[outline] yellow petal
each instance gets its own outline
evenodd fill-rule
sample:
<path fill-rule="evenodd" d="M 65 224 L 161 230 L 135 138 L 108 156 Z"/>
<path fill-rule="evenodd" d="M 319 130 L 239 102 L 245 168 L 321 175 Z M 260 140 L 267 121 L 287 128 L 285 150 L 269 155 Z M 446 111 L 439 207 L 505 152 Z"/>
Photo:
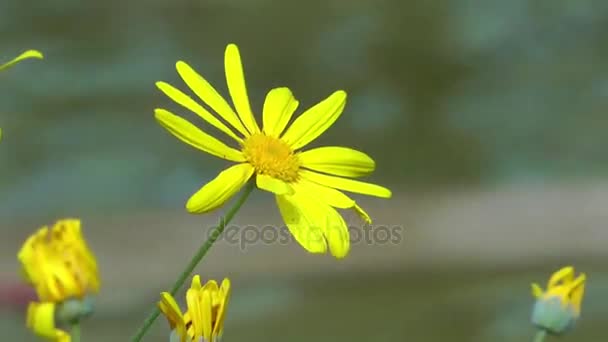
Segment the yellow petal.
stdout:
<path fill-rule="evenodd" d="M 186 300 L 188 308 L 188 312 L 192 321 L 191 328 L 195 337 L 199 337 L 203 336 L 203 323 L 204 315 L 201 300 L 201 294 L 200 290 L 188 289 L 186 293 Z"/>
<path fill-rule="evenodd" d="M 201 284 L 200 275 L 195 275 L 192 280 L 190 289 L 191 288 L 195 290 L 199 290 L 202 288 Z"/>
<path fill-rule="evenodd" d="M 47 260 L 45 266 L 47 270 L 47 276 L 46 283 L 49 287 L 49 289 L 55 301 L 61 301 L 69 297 L 75 296 L 80 297 L 85 294 L 83 289 L 78 286 L 75 272 L 71 269 L 68 268 L 58 256 L 50 256 L 52 259 Z"/>
<path fill-rule="evenodd" d="M 284 130 L 298 106 L 299 102 L 294 97 L 289 88 L 283 87 L 273 89 L 267 94 L 263 108 L 263 130 L 267 135 L 278 138 Z"/>
<path fill-rule="evenodd" d="M 175 136 L 185 143 L 198 149 L 223 159 L 238 162 L 244 161 L 245 159 L 241 152 L 235 149 L 229 147 L 215 138 L 205 133 L 195 126 L 186 120 L 163 109 L 155 109 L 155 116 L 159 123 Z"/>
<path fill-rule="evenodd" d="M 200 99 L 204 102 L 223 118 L 227 122 L 240 132 L 242 135 L 247 136 L 249 134 L 232 108 L 226 101 L 217 91 L 214 87 L 209 84 L 205 79 L 186 63 L 182 61 L 178 61 L 176 64 L 176 69 L 184 81 Z"/>
<path fill-rule="evenodd" d="M 235 44 L 229 44 L 226 49 L 225 54 L 225 70 L 227 83 L 230 94 L 237 112 L 243 124 L 251 134 L 259 133 L 260 130 L 256 122 L 250 107 L 246 86 L 241 59 L 238 48 Z"/>
<path fill-rule="evenodd" d="M 215 209 L 222 205 L 238 192 L 254 173 L 254 169 L 250 164 L 245 163 L 235 165 L 223 171 L 213 180 L 205 185 L 197 192 L 191 196 L 186 205 L 187 212 L 201 214 Z"/>
<path fill-rule="evenodd" d="M 554 273 L 551 277 L 548 283 L 548 290 L 556 286 L 563 285 L 571 282 L 574 278 L 574 269 L 572 266 L 568 266 L 562 268 Z"/>
<path fill-rule="evenodd" d="M 30 284 L 36 283 L 40 273 L 37 270 L 40 265 L 36 259 L 36 254 L 34 249 L 34 245 L 38 239 L 37 237 L 41 232 L 45 232 L 49 229 L 46 227 L 42 227 L 37 233 L 30 236 L 24 243 L 19 251 L 17 255 L 18 260 L 23 265 L 22 271 L 25 278 Z"/>
<path fill-rule="evenodd" d="M 325 238 L 327 241 L 331 254 L 335 257 L 340 259 L 345 257 L 348 253 L 350 248 L 350 236 L 347 225 L 342 216 L 334 209 L 327 205 L 320 203 L 320 210 L 324 210 L 326 219 L 322 227 L 324 231 Z"/>
<path fill-rule="evenodd" d="M 287 194 L 290 195 L 294 193 L 294 189 L 287 183 L 285 182 L 267 175 L 259 174 L 256 177 L 256 184 L 258 188 L 268 191 L 277 195 L 283 195 Z"/>
<path fill-rule="evenodd" d="M 37 335 L 48 337 L 53 337 L 55 334 L 55 323 L 54 318 L 55 308 L 55 304 L 49 302 L 41 303 L 33 302 L 28 305 L 26 326 L 34 331 Z"/>
<path fill-rule="evenodd" d="M 240 143 L 242 142 L 242 139 L 237 136 L 232 130 L 210 113 L 203 107 L 178 89 L 165 82 L 157 82 L 156 85 L 159 89 L 174 101 L 200 116 L 204 120 L 213 126 L 220 130 Z"/>
<path fill-rule="evenodd" d="M 203 287 L 201 291 L 208 292 L 210 296 L 212 311 L 212 315 L 216 315 L 217 313 L 216 309 L 219 307 L 220 300 L 219 295 L 219 288 L 218 283 L 214 280 L 209 280 Z M 215 320 L 215 317 L 212 317 L 211 320 L 212 324 Z"/>
<path fill-rule="evenodd" d="M 532 283 L 531 285 L 532 295 L 536 298 L 541 298 L 544 293 L 544 292 L 540 286 L 536 283 Z"/>
<path fill-rule="evenodd" d="M 31 58 L 43 59 L 43 55 L 39 51 L 33 50 L 27 50 L 12 60 L 4 64 L 0 65 L 0 71 L 8 68 L 14 65 L 23 60 Z"/>
<path fill-rule="evenodd" d="M 343 193 L 341 191 L 312 182 L 302 178 L 299 182 L 294 184 L 293 186 L 297 192 L 302 192 L 307 194 L 311 197 L 315 197 L 333 207 L 343 209 L 354 209 L 366 223 L 371 224 L 372 222 L 370 217 L 362 208 L 357 205 L 355 201 Z"/>
<path fill-rule="evenodd" d="M 201 324 L 202 331 L 202 335 L 205 341 L 211 341 L 212 325 L 212 305 L 211 292 L 203 290 L 201 296 L 201 315 L 202 321 L 198 324 Z"/>
<path fill-rule="evenodd" d="M 220 296 L 220 305 L 218 311 L 215 325 L 213 328 L 212 334 L 221 337 L 223 333 L 223 327 L 227 310 L 228 303 L 229 301 L 231 284 L 229 279 L 225 278 L 222 282 L 219 290 Z"/>
<path fill-rule="evenodd" d="M 299 159 L 305 168 L 330 174 L 349 177 L 359 177 L 368 175 L 375 170 L 375 163 L 373 159 L 364 153 L 350 148 L 333 146 L 317 148 L 297 154 Z"/>
<path fill-rule="evenodd" d="M 325 203 L 312 196 L 296 191 L 293 196 L 277 196 L 279 207 L 284 219 L 290 230 L 296 239 L 304 248 L 313 253 L 326 251 L 326 246 L 329 246 L 331 254 L 337 258 L 344 258 L 348 253 L 350 246 L 349 234 L 347 226 L 341 215 L 334 209 Z"/>
<path fill-rule="evenodd" d="M 327 244 L 325 239 L 323 230 L 321 227 L 325 220 L 323 216 L 323 212 L 319 212 L 318 205 L 307 199 L 305 195 L 296 193 L 291 196 L 284 195 L 280 196 L 276 196 L 277 204 L 283 219 L 291 233 L 299 244 L 306 250 L 311 253 L 325 253 L 327 250 Z"/>
<path fill-rule="evenodd" d="M 191 312 L 186 311 L 184 314 L 184 322 L 186 322 L 187 329 L 186 331 L 187 338 L 188 336 L 187 341 L 190 342 L 190 337 L 193 336 L 194 336 L 194 328 L 192 323 L 192 319 L 190 313 Z"/>
<path fill-rule="evenodd" d="M 389 198 L 393 195 L 390 190 L 381 186 L 369 183 L 327 175 L 317 173 L 312 171 L 300 170 L 299 175 L 308 180 L 325 186 L 343 190 L 346 191 L 384 198 Z"/>
<path fill-rule="evenodd" d="M 24 249 L 20 255 L 24 270 L 31 282 L 35 287 L 41 301 L 56 302 L 64 300 L 69 296 L 80 295 L 76 286 L 73 273 L 68 269 L 61 256 L 62 251 L 53 250 L 52 245 L 46 241 L 51 238 L 47 237 L 48 228 L 44 226 L 25 243 L 30 247 Z"/>
<path fill-rule="evenodd" d="M 175 329 L 182 342 L 185 341 L 186 333 L 185 323 L 183 315 L 181 310 L 173 297 L 167 292 L 163 292 L 161 295 L 161 299 L 158 303 L 159 308 L 166 318 L 171 328 L 171 329 Z"/>
<path fill-rule="evenodd" d="M 291 148 L 295 150 L 307 144 L 316 138 L 329 128 L 338 118 L 341 114 L 344 108 L 347 96 L 344 91 L 340 90 L 330 95 L 329 97 L 312 107 L 299 116 L 287 130 L 282 138 Z"/>
<path fill-rule="evenodd" d="M 27 316 L 26 325 L 36 334 L 42 337 L 60 342 L 70 342 L 70 336 L 66 332 L 55 327 L 55 304 L 50 302 L 44 302 L 42 303 L 34 302 L 29 304 L 27 312 Z"/>
<path fill-rule="evenodd" d="M 363 208 L 358 205 L 355 205 L 354 209 L 357 214 L 368 224 L 372 224 L 372 220 L 370 216 Z"/>
<path fill-rule="evenodd" d="M 312 197 L 316 196 L 318 200 L 322 201 L 333 207 L 344 209 L 352 208 L 355 204 L 355 201 L 340 191 L 335 189 L 318 184 L 302 178 L 298 183 L 293 184 L 296 190 L 296 191 L 305 193 Z"/>
<path fill-rule="evenodd" d="M 570 299 L 575 310 L 576 315 L 578 316 L 580 315 L 582 302 L 584 296 L 584 292 L 586 279 L 586 275 L 583 273 L 572 282 L 572 286 L 570 294 Z"/>
<path fill-rule="evenodd" d="M 211 297 L 213 300 L 213 296 L 218 292 L 219 288 L 217 282 L 214 280 L 210 280 L 201 288 L 203 292 L 204 291 L 211 293 Z"/>
<path fill-rule="evenodd" d="M 66 332 L 62 330 L 57 329 L 55 340 L 57 342 L 71 342 L 71 335 L 70 335 Z"/>

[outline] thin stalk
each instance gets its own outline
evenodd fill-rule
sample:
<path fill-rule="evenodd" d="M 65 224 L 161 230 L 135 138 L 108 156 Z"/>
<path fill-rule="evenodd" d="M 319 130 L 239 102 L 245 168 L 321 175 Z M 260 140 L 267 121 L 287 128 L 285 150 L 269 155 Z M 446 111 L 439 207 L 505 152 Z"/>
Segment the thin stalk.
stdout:
<path fill-rule="evenodd" d="M 72 324 L 70 333 L 71 335 L 71 342 L 80 342 L 80 337 L 81 333 L 80 329 L 80 325 L 77 321 L 76 323 Z"/>
<path fill-rule="evenodd" d="M 251 180 L 245 187 L 243 192 L 234 205 L 230 209 L 225 216 L 221 218 L 219 224 L 213 228 L 212 232 L 209 238 L 203 243 L 174 284 L 170 292 L 172 296 L 179 290 L 197 265 L 204 257 L 219 237 L 223 232 L 227 225 L 235 216 L 245 202 L 252 191 L 255 187 L 255 183 Z M 133 342 L 139 342 L 150 328 L 161 313 L 157 305 L 154 310 L 146 319 L 141 327 L 131 340 Z"/>
<path fill-rule="evenodd" d="M 540 331 L 539 329 L 535 336 L 533 342 L 542 342 L 544 341 L 547 334 L 546 335 L 546 331 L 541 329 Z"/>

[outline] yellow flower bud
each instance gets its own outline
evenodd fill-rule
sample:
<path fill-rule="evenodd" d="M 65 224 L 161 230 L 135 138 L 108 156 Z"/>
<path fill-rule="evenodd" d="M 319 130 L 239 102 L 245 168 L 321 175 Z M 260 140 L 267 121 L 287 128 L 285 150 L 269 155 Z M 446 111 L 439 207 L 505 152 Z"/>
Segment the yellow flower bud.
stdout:
<path fill-rule="evenodd" d="M 51 229 L 45 226 L 27 239 L 18 254 L 18 258 L 22 265 L 22 272 L 27 281 L 35 288 L 39 301 L 30 303 L 27 318 L 27 326 L 40 336 L 56 342 L 70 342 L 70 336 L 56 326 L 72 324 L 89 315 L 94 310 L 91 295 L 98 292 L 100 284 L 96 261 L 93 255 L 81 234 L 80 220 L 74 219 L 59 220 Z"/>
<path fill-rule="evenodd" d="M 216 281 L 212 280 L 208 281 L 204 286 L 201 285 L 200 275 L 193 276 L 191 287 L 187 290 L 186 297 L 187 311 L 183 314 L 174 298 L 168 293 L 164 291 L 161 295 L 161 299 L 158 304 L 161 311 L 166 317 L 172 331 L 170 337 L 171 341 L 189 342 L 194 341 L 216 342 L 222 336 L 223 330 L 223 324 L 230 292 L 230 283 L 229 279 L 224 279 L 219 287 Z"/>
<path fill-rule="evenodd" d="M 548 283 L 546 292 L 536 283 L 532 284 L 532 291 L 533 295 L 536 299 L 532 314 L 532 323 L 538 328 L 546 331 L 551 334 L 558 335 L 565 333 L 571 329 L 575 324 L 580 315 L 586 277 L 584 273 L 575 278 L 573 267 L 569 266 L 561 269 L 553 274 Z"/>

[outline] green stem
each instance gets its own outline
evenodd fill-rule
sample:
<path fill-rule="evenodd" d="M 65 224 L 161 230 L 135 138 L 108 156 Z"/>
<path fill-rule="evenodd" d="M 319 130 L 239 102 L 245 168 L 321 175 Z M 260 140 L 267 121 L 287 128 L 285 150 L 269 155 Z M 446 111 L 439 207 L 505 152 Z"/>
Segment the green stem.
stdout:
<path fill-rule="evenodd" d="M 251 180 L 245 187 L 243 192 L 234 205 L 220 221 L 218 225 L 213 228 L 211 235 L 199 249 L 184 270 L 180 275 L 170 291 L 171 295 L 174 295 L 181 287 L 197 265 L 204 257 L 219 237 L 223 232 L 226 226 L 234 217 L 255 187 L 255 183 Z M 134 342 L 139 342 L 150 328 L 156 319 L 160 314 L 160 309 L 156 306 L 154 310 L 147 318 L 142 326 L 130 341 Z"/>
<path fill-rule="evenodd" d="M 543 342 L 545 339 L 546 335 L 547 335 L 545 330 L 538 330 L 534 338 L 534 342 Z"/>
<path fill-rule="evenodd" d="M 77 321 L 76 323 L 72 324 L 71 329 L 71 342 L 80 342 L 80 325 Z"/>

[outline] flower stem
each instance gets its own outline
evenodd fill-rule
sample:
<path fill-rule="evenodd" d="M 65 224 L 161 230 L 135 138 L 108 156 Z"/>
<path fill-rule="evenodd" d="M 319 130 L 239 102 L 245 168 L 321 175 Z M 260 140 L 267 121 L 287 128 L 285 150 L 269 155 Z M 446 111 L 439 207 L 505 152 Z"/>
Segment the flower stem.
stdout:
<path fill-rule="evenodd" d="M 71 335 L 71 342 L 80 342 L 80 324 L 77 322 L 72 324 L 70 333 Z"/>
<path fill-rule="evenodd" d="M 170 292 L 172 296 L 179 290 L 196 266 L 204 257 L 222 233 L 227 225 L 234 217 L 255 187 L 255 181 L 250 181 L 245 187 L 243 192 L 236 202 L 224 217 L 220 218 L 219 224 L 213 228 L 211 235 L 199 249 L 175 282 Z M 145 334 L 150 328 L 156 319 L 161 314 L 159 309 L 156 305 L 154 310 L 147 318 L 142 326 L 130 341 L 137 342 L 141 340 Z"/>
<path fill-rule="evenodd" d="M 546 331 L 544 330 L 538 330 L 538 331 L 535 336 L 533 342 L 543 342 L 545 339 L 546 335 Z"/>

